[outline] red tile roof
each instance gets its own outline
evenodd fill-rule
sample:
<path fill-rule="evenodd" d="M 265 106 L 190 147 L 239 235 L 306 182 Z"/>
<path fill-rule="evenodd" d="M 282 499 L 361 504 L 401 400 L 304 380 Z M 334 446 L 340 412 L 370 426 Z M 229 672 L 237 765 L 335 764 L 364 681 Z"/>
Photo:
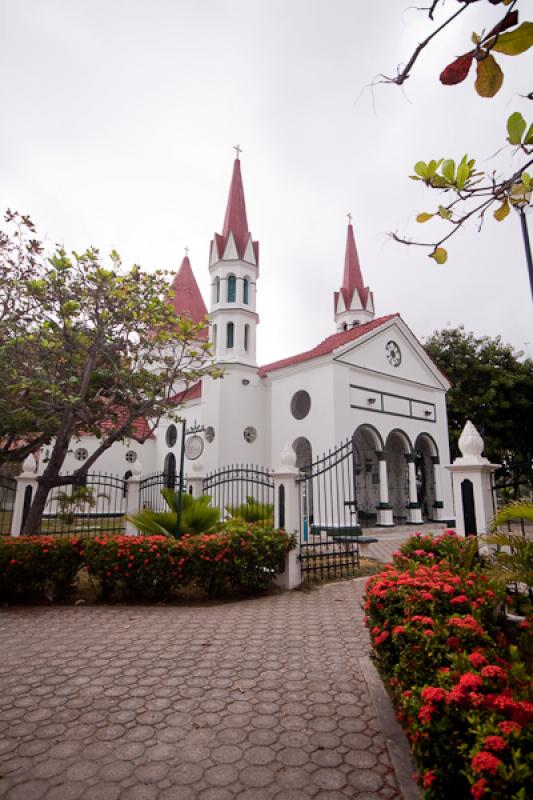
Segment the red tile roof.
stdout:
<path fill-rule="evenodd" d="M 154 438 L 153 431 L 147 419 L 143 415 L 132 422 L 130 436 L 141 443 L 148 439 Z M 114 418 L 105 419 L 99 422 L 98 426 L 102 432 L 111 431 L 117 428 L 124 421 L 124 413 L 122 409 L 115 407 L 109 411 L 114 414 Z M 79 432 L 75 435 L 85 436 L 94 434 L 85 432 Z"/>
<path fill-rule="evenodd" d="M 202 394 L 202 382 L 198 380 L 198 382 L 190 386 L 186 389 L 174 395 L 171 399 L 177 405 L 186 402 L 190 400 L 197 399 L 201 398 Z"/>
<path fill-rule="evenodd" d="M 380 327 L 395 317 L 400 317 L 397 313 L 375 319 L 370 322 L 339 332 L 328 337 L 313 349 L 297 355 L 260 367 L 259 371 L 259 375 L 263 377 L 273 371 L 311 360 L 332 352 L 338 348 L 355 340 Z"/>
<path fill-rule="evenodd" d="M 177 315 L 188 315 L 194 323 L 204 322 L 208 312 L 192 270 L 189 258 L 185 256 L 177 273 L 171 285 L 174 295 L 171 299 L 172 304 L 175 310 Z M 199 338 L 207 340 L 208 336 L 208 328 L 206 327 L 201 333 Z"/>

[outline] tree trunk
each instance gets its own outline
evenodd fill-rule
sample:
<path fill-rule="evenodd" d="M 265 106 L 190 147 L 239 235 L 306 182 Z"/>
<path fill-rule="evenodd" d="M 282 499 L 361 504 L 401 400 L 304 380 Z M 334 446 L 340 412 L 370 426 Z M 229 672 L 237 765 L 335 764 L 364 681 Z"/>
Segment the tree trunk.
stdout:
<path fill-rule="evenodd" d="M 62 422 L 55 441 L 49 461 L 42 476 L 38 480 L 37 490 L 21 532 L 22 535 L 32 535 L 40 533 L 43 513 L 50 490 L 57 485 L 56 481 L 59 476 L 67 454 L 74 422 L 74 416 L 71 409 L 67 409 L 64 413 Z"/>

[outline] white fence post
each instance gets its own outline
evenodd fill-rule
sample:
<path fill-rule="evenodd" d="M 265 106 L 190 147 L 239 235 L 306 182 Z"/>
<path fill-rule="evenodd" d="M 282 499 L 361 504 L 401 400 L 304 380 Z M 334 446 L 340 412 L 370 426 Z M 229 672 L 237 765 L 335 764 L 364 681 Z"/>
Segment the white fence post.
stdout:
<path fill-rule="evenodd" d="M 141 498 L 140 487 L 142 476 L 142 466 L 140 460 L 136 460 L 132 466 L 131 471 L 131 476 L 128 480 L 127 485 L 126 510 L 126 514 L 134 514 L 141 510 Z M 131 521 L 126 520 L 125 527 L 125 531 L 126 535 L 138 536 L 138 530 Z"/>
<path fill-rule="evenodd" d="M 23 463 L 23 471 L 17 478 L 15 501 L 13 509 L 10 534 L 15 537 L 20 536 L 21 530 L 23 523 L 24 509 L 27 504 L 26 500 L 28 487 L 32 488 L 29 503 L 34 495 L 38 484 L 36 479 L 38 467 L 37 462 L 34 456 L 30 454 Z"/>
<path fill-rule="evenodd" d="M 447 468 L 452 474 L 452 483 L 456 521 L 456 529 L 458 534 L 464 536 L 468 534 L 486 534 L 490 529 L 491 520 L 494 514 L 492 482 L 492 475 L 500 465 L 490 463 L 482 454 L 484 443 L 482 438 L 472 423 L 467 421 L 458 443 L 462 456 L 458 458 Z"/>
<path fill-rule="evenodd" d="M 302 580 L 299 543 L 301 521 L 300 516 L 300 485 L 297 481 L 300 475 L 296 465 L 296 455 L 291 445 L 287 444 L 281 454 L 280 460 L 281 464 L 274 472 L 274 504 L 275 526 L 284 528 L 289 534 L 295 533 L 297 541 L 296 548 L 292 550 L 286 555 L 284 571 L 277 577 L 276 582 L 279 587 L 288 590 L 294 589 L 301 585 Z"/>

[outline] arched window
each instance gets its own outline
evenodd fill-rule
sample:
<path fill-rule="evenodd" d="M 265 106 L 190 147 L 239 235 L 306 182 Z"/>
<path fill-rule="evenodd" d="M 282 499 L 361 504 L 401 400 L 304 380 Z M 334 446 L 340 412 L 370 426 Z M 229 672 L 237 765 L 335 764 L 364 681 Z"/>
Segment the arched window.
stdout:
<path fill-rule="evenodd" d="M 216 276 L 215 281 L 215 298 L 216 298 L 215 302 L 218 303 L 220 302 L 220 278 Z"/>
<path fill-rule="evenodd" d="M 227 302 L 236 302 L 236 278 L 234 275 L 230 275 L 227 280 Z"/>
<path fill-rule="evenodd" d="M 234 345 L 234 322 L 228 322 L 226 330 L 226 345 L 227 349 L 232 349 Z"/>
<path fill-rule="evenodd" d="M 174 453 L 168 453 L 165 459 L 164 466 L 164 476 L 165 486 L 168 488 L 175 488 L 176 482 L 176 459 Z"/>
<path fill-rule="evenodd" d="M 248 352 L 249 344 L 249 326 L 247 323 L 244 327 L 244 350 Z"/>
<path fill-rule="evenodd" d="M 248 278 L 244 278 L 243 281 L 243 304 L 249 304 L 249 282 Z"/>

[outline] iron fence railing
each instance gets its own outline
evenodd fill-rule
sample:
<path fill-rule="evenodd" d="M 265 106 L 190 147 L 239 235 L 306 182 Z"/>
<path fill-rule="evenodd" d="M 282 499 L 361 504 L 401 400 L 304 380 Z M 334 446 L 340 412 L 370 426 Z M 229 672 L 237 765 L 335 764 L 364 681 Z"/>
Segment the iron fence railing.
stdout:
<path fill-rule="evenodd" d="M 9 535 L 11 528 L 11 521 L 15 500 L 17 483 L 15 478 L 7 476 L 0 475 L 0 535 Z"/>
<path fill-rule="evenodd" d="M 124 533 L 128 490 L 128 479 L 107 473 L 90 473 L 80 482 L 54 488 L 50 493 L 46 505 L 40 533 L 59 535 L 96 535 L 109 533 L 114 534 Z"/>
<path fill-rule="evenodd" d="M 272 472 L 266 468 L 252 465 L 231 465 L 217 470 L 207 475 L 203 482 L 203 494 L 211 496 L 211 505 L 219 509 L 221 520 L 233 517 L 242 517 L 250 522 L 263 521 L 270 525 L 274 524 L 274 481 Z"/>

